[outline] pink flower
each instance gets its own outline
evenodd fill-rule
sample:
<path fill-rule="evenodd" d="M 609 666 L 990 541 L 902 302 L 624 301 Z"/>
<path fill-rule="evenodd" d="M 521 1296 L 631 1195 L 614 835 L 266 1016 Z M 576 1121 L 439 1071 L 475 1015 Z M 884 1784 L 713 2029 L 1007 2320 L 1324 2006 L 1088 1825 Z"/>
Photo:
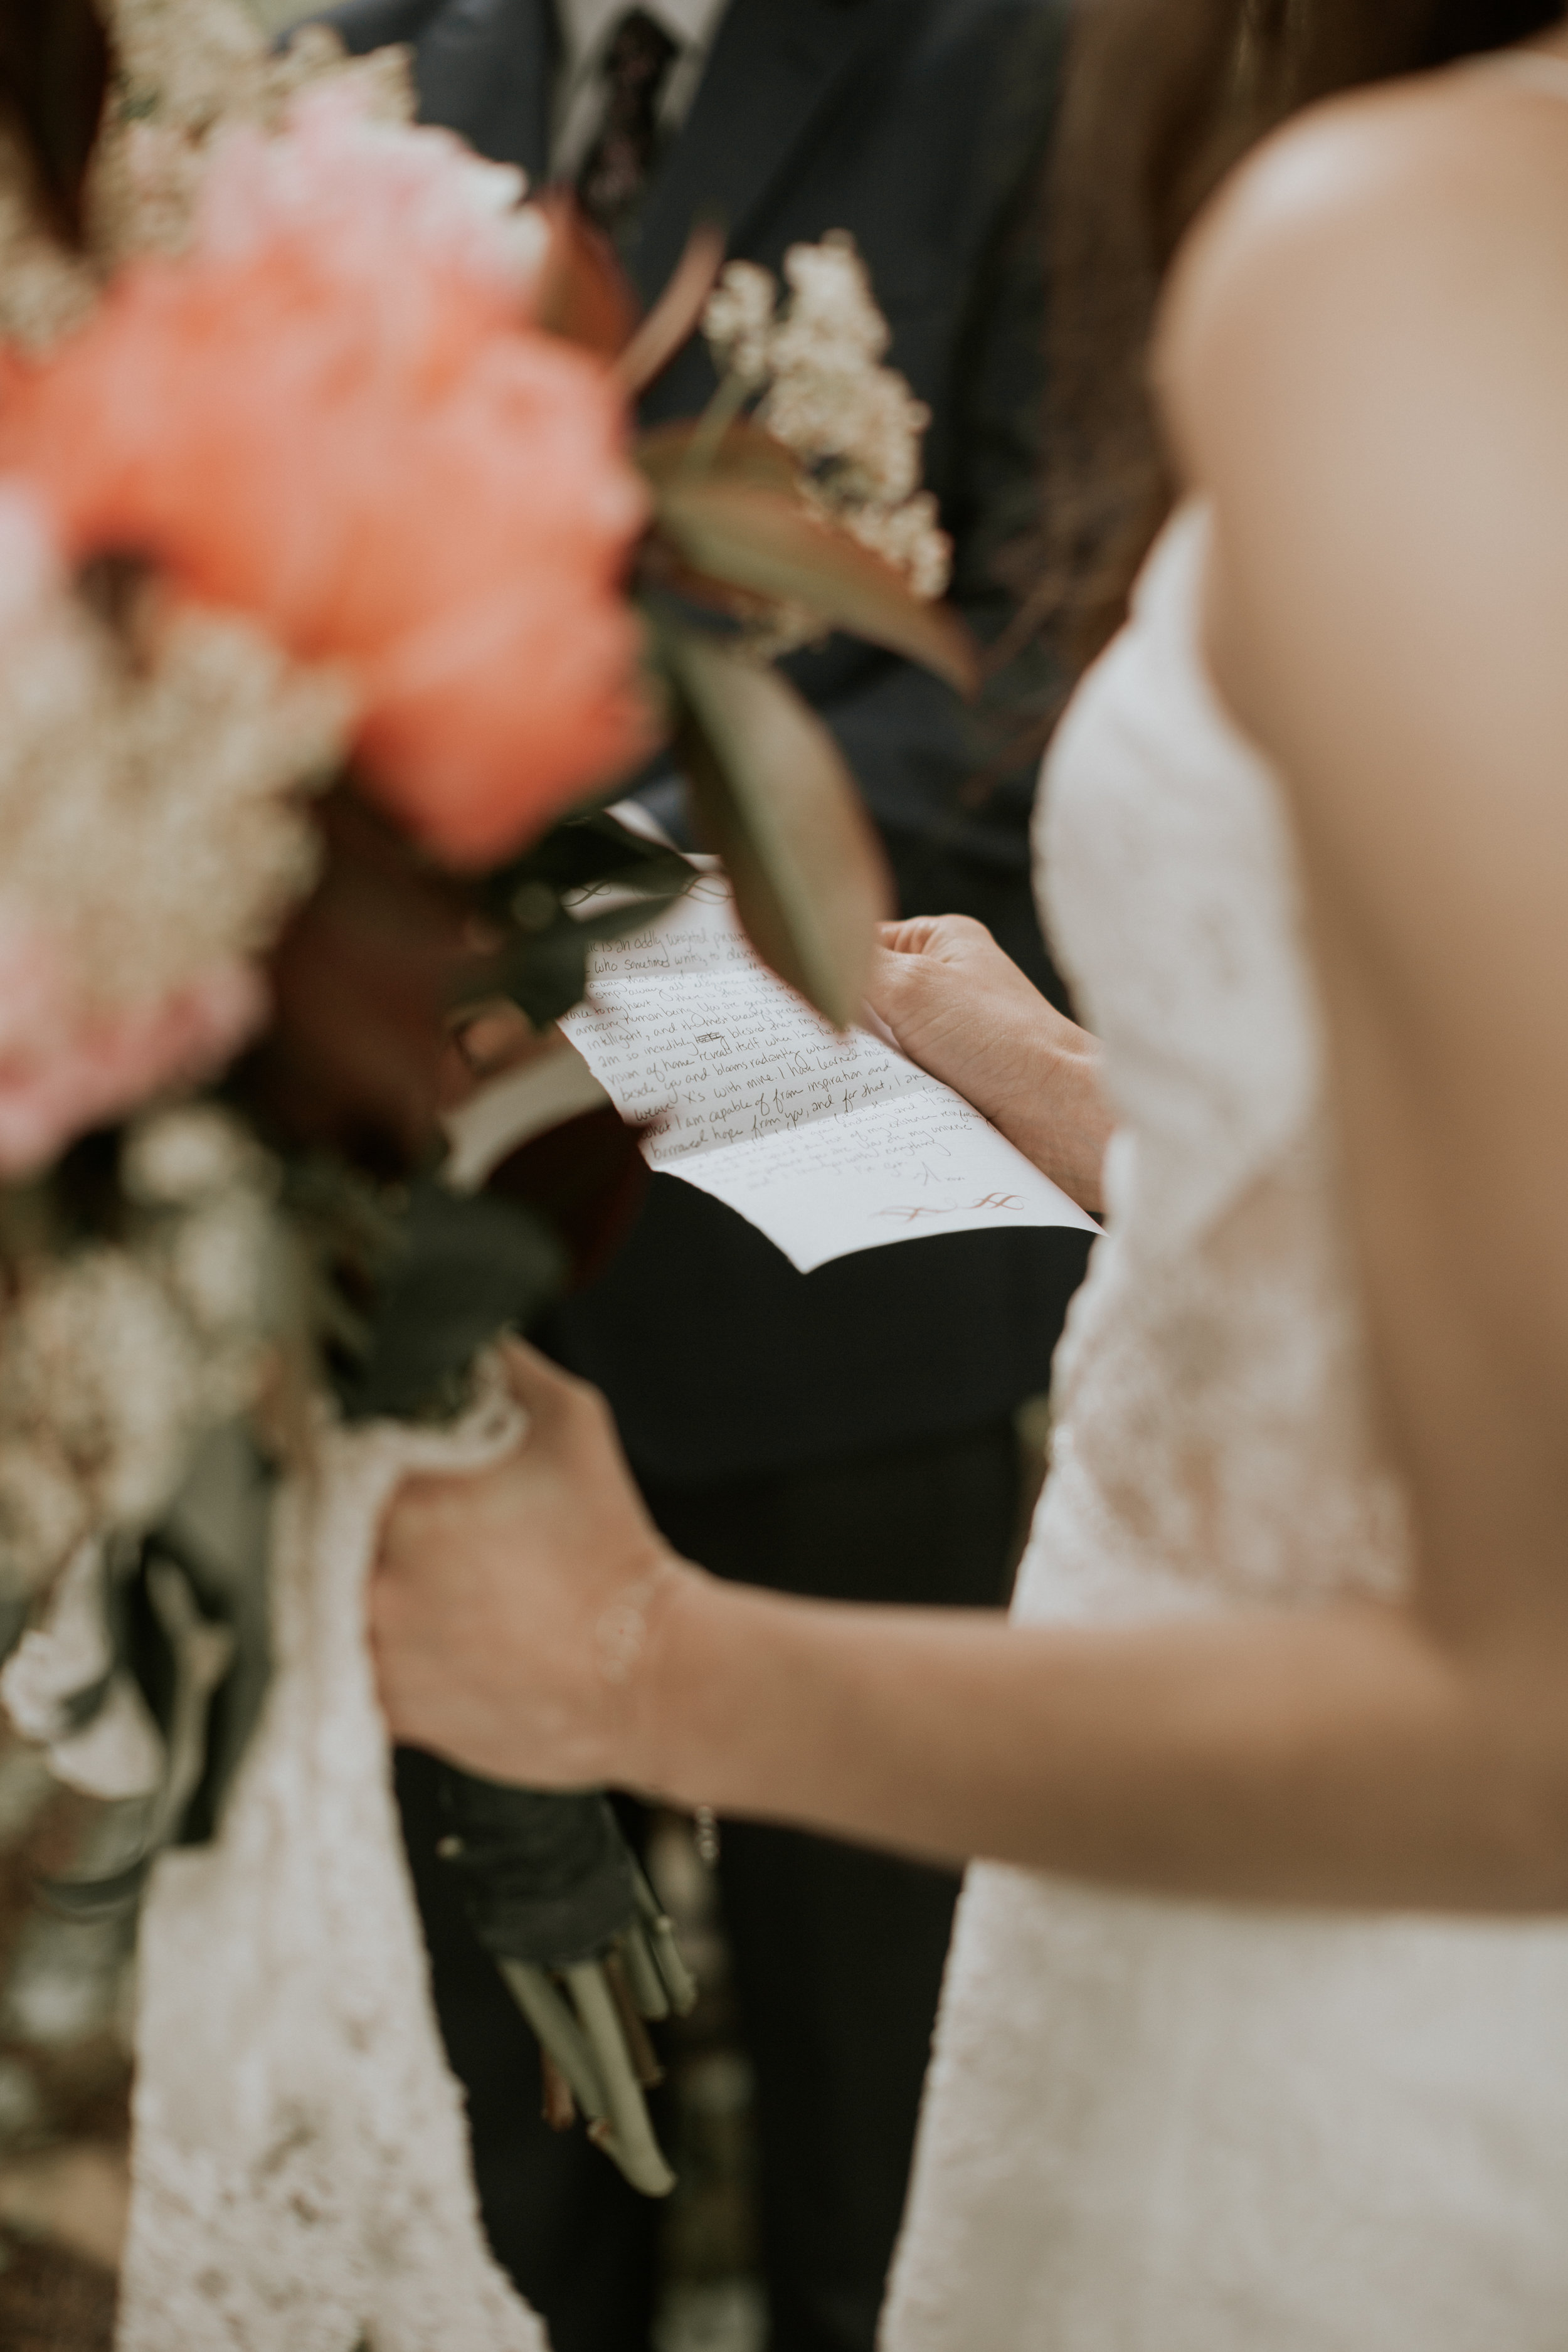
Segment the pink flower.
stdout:
<path fill-rule="evenodd" d="M 626 454 L 624 405 L 601 363 L 531 327 L 519 308 L 522 273 L 488 182 L 479 203 L 472 160 L 438 134 L 391 131 L 321 104 L 274 142 L 237 134 L 213 164 L 196 247 L 183 259 L 133 264 L 85 329 L 37 367 L 13 362 L 0 404 L 0 466 L 44 495 L 72 558 L 126 549 L 151 554 L 191 597 L 252 614 L 299 659 L 345 663 L 363 697 L 359 754 L 364 783 L 429 847 L 458 864 L 490 863 L 521 845 L 563 806 L 633 763 L 644 746 L 646 719 L 635 685 L 637 631 L 619 585 L 646 503 Z"/>
<path fill-rule="evenodd" d="M 83 1008 L 76 999 L 58 944 L 41 927 L 0 918 L 0 1177 L 24 1176 L 46 1166 L 75 1136 L 127 1112 L 163 1088 L 212 1076 L 264 1022 L 268 1008 L 265 986 L 255 968 L 237 962 L 219 965 L 163 1001 L 110 1012 Z"/>

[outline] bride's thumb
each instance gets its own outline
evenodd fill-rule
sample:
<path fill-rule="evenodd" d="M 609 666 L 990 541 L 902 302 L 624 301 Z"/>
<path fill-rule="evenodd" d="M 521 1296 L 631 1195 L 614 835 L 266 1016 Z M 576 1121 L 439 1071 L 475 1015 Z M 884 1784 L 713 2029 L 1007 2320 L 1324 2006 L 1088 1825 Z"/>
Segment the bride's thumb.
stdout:
<path fill-rule="evenodd" d="M 587 1383 L 569 1374 L 529 1343 L 511 1334 L 501 1341 L 501 1356 L 509 1385 L 514 1397 L 525 1409 L 534 1428 L 542 1433 L 594 1408 L 598 1393 Z"/>

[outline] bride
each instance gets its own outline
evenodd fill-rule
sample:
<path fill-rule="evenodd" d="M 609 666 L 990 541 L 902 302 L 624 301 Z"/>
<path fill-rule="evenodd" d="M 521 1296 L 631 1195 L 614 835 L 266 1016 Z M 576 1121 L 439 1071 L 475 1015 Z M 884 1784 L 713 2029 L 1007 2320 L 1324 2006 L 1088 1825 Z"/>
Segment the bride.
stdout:
<path fill-rule="evenodd" d="M 1111 608 L 1152 533 L 1163 446 L 1178 487 L 1118 635 L 1085 678 L 1049 761 L 1039 834 L 1051 921 L 1097 1039 L 1055 1017 L 974 927 L 939 920 L 889 929 L 873 1001 L 905 1045 L 1089 1202 L 1102 1178 L 1109 1226 L 1057 1362 L 1055 1455 L 1010 1622 L 811 1603 L 722 1584 L 668 1555 L 638 1507 L 599 1401 L 521 1349 L 511 1372 L 533 1428 L 523 1451 L 479 1481 L 411 1483 L 387 1526 L 374 1622 L 387 1714 L 398 1734 L 499 1779 L 616 1783 L 932 1854 L 971 1857 L 884 2342 L 906 2352 L 1562 2352 L 1568 2308 L 1568 29 L 1531 0 L 1100 0 L 1085 13 L 1064 144 L 1096 213 L 1068 215 L 1062 313 L 1080 339 L 1059 378 L 1091 492 L 1068 504 L 1086 614 Z M 1132 383 L 1156 262 L 1173 248 L 1154 341 L 1159 444 Z"/>

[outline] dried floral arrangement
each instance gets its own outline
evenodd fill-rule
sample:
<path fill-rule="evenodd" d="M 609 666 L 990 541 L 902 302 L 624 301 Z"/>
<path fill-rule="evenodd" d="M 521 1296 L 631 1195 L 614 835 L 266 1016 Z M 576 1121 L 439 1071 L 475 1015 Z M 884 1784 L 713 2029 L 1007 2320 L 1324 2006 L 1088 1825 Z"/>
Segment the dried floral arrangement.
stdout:
<path fill-rule="evenodd" d="M 133 1810 L 125 1858 L 109 1883 L 55 1890 L 77 1910 L 132 1900 L 160 1848 L 211 1830 L 266 1680 L 246 1645 L 267 1596 L 206 1585 L 170 1532 L 216 1443 L 286 1475 L 309 1455 L 313 1416 L 447 1412 L 500 1322 L 524 1323 L 611 1244 L 642 1166 L 612 1114 L 511 1154 L 478 1193 L 444 1185 L 442 1113 L 472 1080 L 464 1024 L 505 1002 L 543 1029 L 580 999 L 593 941 L 640 923 L 688 885 L 687 862 L 605 812 L 657 746 L 670 745 L 760 953 L 832 1020 L 852 1015 L 883 887 L 877 850 L 833 741 L 766 657 L 839 627 L 972 684 L 973 650 L 940 604 L 947 551 L 918 477 L 922 413 L 883 361 L 888 334 L 847 240 L 792 254 L 789 296 L 701 236 L 646 320 L 593 234 L 442 132 L 416 129 L 401 55 L 352 61 L 321 31 L 275 53 L 231 0 L 0 0 L 0 1653 L 11 1715 L 74 1784 Z M 602 1802 L 491 1792 L 451 1776 L 474 1913 L 552 2055 L 558 2108 L 584 2105 L 608 2150 L 647 2189 L 668 2185 L 633 2081 L 634 2012 L 686 1998 L 685 1972 Z M 706 415 L 636 436 L 635 397 L 701 324 L 722 375 Z M 560 1944 L 561 1855 L 571 1850 L 581 1935 Z"/>
<path fill-rule="evenodd" d="M 921 601 L 941 597 L 951 578 L 951 543 L 939 524 L 935 498 L 921 488 L 921 444 L 930 415 L 898 373 L 882 363 L 890 336 L 850 236 L 837 231 L 816 247 L 797 247 L 786 257 L 787 301 L 771 273 L 745 261 L 726 264 L 704 312 L 703 329 L 721 373 L 721 410 L 745 411 L 799 463 L 798 487 L 805 502 L 895 568 Z M 797 641 L 805 643 L 820 625 L 804 605 L 795 620 Z"/>

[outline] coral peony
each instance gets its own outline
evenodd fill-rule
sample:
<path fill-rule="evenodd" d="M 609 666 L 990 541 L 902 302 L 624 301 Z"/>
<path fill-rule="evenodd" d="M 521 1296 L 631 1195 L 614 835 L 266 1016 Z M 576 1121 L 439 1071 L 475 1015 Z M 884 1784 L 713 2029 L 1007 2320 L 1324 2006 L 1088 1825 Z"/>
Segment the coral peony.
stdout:
<path fill-rule="evenodd" d="M 23 477 L 48 501 L 73 556 L 129 548 L 152 555 L 191 597 L 252 614 L 299 659 L 345 663 L 361 695 L 363 778 L 419 839 L 455 863 L 485 864 L 518 846 L 564 804 L 634 761 L 645 724 L 635 685 L 636 630 L 618 585 L 645 502 L 625 453 L 623 405 L 601 365 L 530 326 L 522 307 L 530 248 L 505 186 L 444 134 L 368 123 L 331 90 L 297 107 L 290 129 L 272 139 L 240 131 L 217 150 L 190 253 L 127 268 L 91 322 L 42 363 L 14 370 L 0 406 L 0 467 Z"/>

